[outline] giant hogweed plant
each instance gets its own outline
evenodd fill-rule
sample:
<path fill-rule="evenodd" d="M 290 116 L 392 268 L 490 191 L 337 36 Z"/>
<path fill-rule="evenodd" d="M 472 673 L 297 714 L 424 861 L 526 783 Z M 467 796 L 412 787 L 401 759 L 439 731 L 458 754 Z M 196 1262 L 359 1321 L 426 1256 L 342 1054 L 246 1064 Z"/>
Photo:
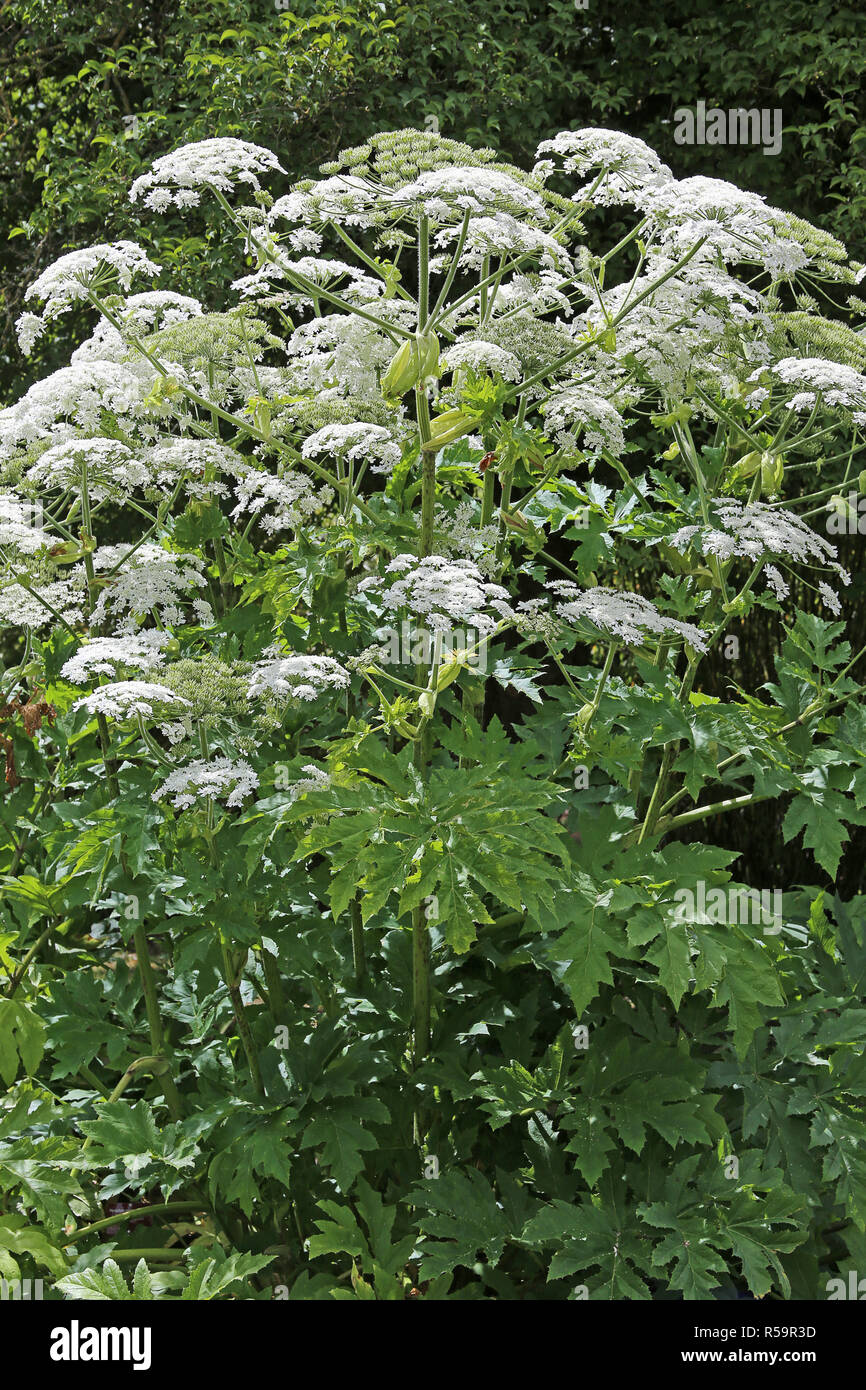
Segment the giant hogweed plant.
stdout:
<path fill-rule="evenodd" d="M 0 416 L 0 612 L 5 660 L 0 697 L 2 913 L 0 1023 L 0 1275 L 47 1278 L 54 1297 L 372 1299 L 825 1297 L 829 1279 L 866 1265 L 864 898 L 841 901 L 831 884 L 849 829 L 865 823 L 863 656 L 843 640 L 843 569 L 818 515 L 847 508 L 866 424 L 862 340 L 843 314 L 862 271 L 832 237 L 722 181 L 674 177 L 645 144 L 617 132 L 582 129 L 545 142 L 531 174 L 429 133 L 384 133 L 275 200 L 260 184 L 283 173 L 270 151 L 228 138 L 186 146 L 160 159 L 131 190 L 144 216 L 172 205 L 217 220 L 238 245 L 237 307 L 222 314 L 153 283 L 160 269 L 131 241 L 67 253 L 33 283 L 19 328 L 24 351 L 69 307 L 93 309 L 93 335 Z M 706 841 L 707 824 L 767 798 L 779 803 L 779 838 L 803 837 L 803 879 L 750 897 L 730 853 Z M 776 676 L 759 689 L 701 693 L 706 664 L 758 622 L 777 624 Z M 633 224 L 618 244 L 596 251 L 609 206 Z"/>

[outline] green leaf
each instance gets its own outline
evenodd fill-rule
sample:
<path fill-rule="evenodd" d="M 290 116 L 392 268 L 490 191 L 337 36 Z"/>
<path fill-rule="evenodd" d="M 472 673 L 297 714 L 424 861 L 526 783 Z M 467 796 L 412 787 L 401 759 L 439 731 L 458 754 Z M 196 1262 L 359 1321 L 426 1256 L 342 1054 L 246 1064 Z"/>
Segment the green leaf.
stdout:
<path fill-rule="evenodd" d="M 416 1187 L 406 1200 L 423 1211 L 418 1222 L 425 1238 L 422 1248 L 421 1275 L 423 1279 L 434 1279 L 460 1266 L 471 1267 L 482 1257 L 487 1264 L 494 1266 L 498 1263 L 510 1233 L 508 1222 L 487 1179 L 474 1168 L 464 1172 L 448 1170 Z"/>
<path fill-rule="evenodd" d="M 334 1098 L 307 1126 L 300 1146 L 302 1150 L 315 1146 L 322 1145 L 320 1161 L 329 1167 L 333 1177 L 343 1192 L 347 1192 L 364 1165 L 362 1154 L 377 1149 L 377 1141 L 366 1127 L 372 1123 L 387 1124 L 390 1118 L 388 1108 L 377 1098 L 360 1096 L 351 1098 Z"/>
<path fill-rule="evenodd" d="M 43 1056 L 45 1027 L 41 1019 L 19 1000 L 0 997 L 0 1075 L 7 1086 L 11 1086 L 18 1072 L 20 1064 L 28 1075 L 34 1074 Z"/>

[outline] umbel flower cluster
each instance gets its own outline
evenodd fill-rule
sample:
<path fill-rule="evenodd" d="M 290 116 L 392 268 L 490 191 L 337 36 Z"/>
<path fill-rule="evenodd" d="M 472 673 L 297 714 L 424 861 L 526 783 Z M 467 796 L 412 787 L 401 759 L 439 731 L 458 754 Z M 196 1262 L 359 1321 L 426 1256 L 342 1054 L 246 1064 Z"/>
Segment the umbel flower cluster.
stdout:
<path fill-rule="evenodd" d="M 130 292 L 163 272 L 132 241 L 100 245 L 65 254 L 33 282 L 20 328 L 24 350 L 69 308 L 88 303 L 97 315 L 90 340 L 61 368 L 0 413 L 2 623 L 26 636 L 79 642 L 62 671 L 72 684 L 98 683 L 69 709 L 147 728 L 183 711 L 185 702 L 151 677 L 171 670 L 169 634 L 184 635 L 185 651 L 224 653 L 226 612 L 235 605 L 248 556 L 354 549 L 354 576 L 345 597 L 359 651 L 386 620 L 409 618 L 441 633 L 458 624 L 483 636 L 513 628 L 544 645 L 583 637 L 643 645 L 654 632 L 704 654 L 712 618 L 706 592 L 694 590 L 690 622 L 663 596 L 564 580 L 519 601 L 503 582 L 537 546 L 546 511 L 605 459 L 623 460 L 631 410 L 687 404 L 677 435 L 689 434 L 688 414 L 726 421 L 734 398 L 744 402 L 731 442 L 742 447 L 775 413 L 788 457 L 826 417 L 850 429 L 866 421 L 866 380 L 844 361 L 774 354 L 774 307 L 804 272 L 851 284 L 860 275 L 830 238 L 729 184 L 700 177 L 678 181 L 643 142 L 612 131 L 581 130 L 544 142 L 532 174 L 502 165 L 491 154 L 413 131 L 378 137 L 273 202 L 260 181 L 283 172 L 273 153 L 240 140 L 207 140 L 164 155 L 130 192 L 152 210 L 196 207 L 207 198 L 243 237 L 255 267 L 237 280 L 238 308 L 217 315 L 167 288 Z M 697 568 L 711 558 L 737 581 L 737 561 L 754 561 L 780 600 L 790 591 L 778 563 L 841 572 L 829 543 L 746 480 L 738 495 L 709 496 L 699 468 L 692 480 L 705 520 L 680 524 L 668 541 Z M 248 681 L 249 718 L 275 698 L 315 710 L 350 681 L 309 614 L 271 632 Z M 641 231 L 619 281 L 587 249 L 585 226 L 611 204 L 636 207 Z M 183 808 L 230 785 L 232 806 L 253 790 L 253 780 L 222 775 L 240 734 L 226 726 L 210 748 L 221 776 L 172 774 Z M 435 479 L 456 447 L 463 469 L 442 473 L 434 515 L 442 553 L 435 553 L 427 499 L 419 550 L 406 552 L 402 517 L 413 473 Z M 135 507 L 140 537 L 121 546 L 106 542 L 107 522 L 117 507 Z M 535 523 L 518 524 L 515 478 L 527 475 Z M 412 285 L 405 248 L 414 239 L 425 284 Z M 653 497 L 647 488 L 630 521 L 638 528 Z M 822 574 L 819 592 L 836 612 L 840 602 Z M 482 453 L 497 460 L 489 472 L 471 472 Z M 376 524 L 377 541 L 349 540 Z M 232 199 L 253 193 L 257 205 L 237 208 Z M 35 503 L 43 509 L 40 526 L 28 524 Z M 791 431 L 790 414 L 809 418 Z"/>
<path fill-rule="evenodd" d="M 762 1297 L 809 1278 L 852 1220 L 851 1260 L 864 1247 L 866 1174 L 855 1142 L 862 1105 L 860 1022 L 840 1019 L 847 967 L 862 981 L 862 913 L 847 905 L 835 940 L 822 889 L 793 888 L 768 934 L 729 907 L 732 852 L 682 835 L 758 802 L 791 797 L 774 822 L 833 882 L 850 826 L 864 824 L 862 654 L 840 640 L 850 577 L 822 521 L 858 485 L 866 411 L 860 267 L 832 237 L 726 181 L 677 177 L 643 141 L 614 130 L 576 129 L 543 142 L 531 171 L 483 150 L 412 129 L 380 134 L 295 183 L 273 152 L 239 139 L 209 139 L 164 153 L 130 190 L 136 218 L 189 222 L 189 247 L 237 243 L 236 267 L 220 307 L 170 287 L 171 273 L 130 240 L 71 250 L 34 280 L 19 327 L 22 350 L 85 323 L 65 363 L 0 411 L 0 866 L 14 921 L 0 933 L 0 971 L 22 962 L 0 994 L 0 1077 L 29 1072 L 4 1114 L 2 1181 L 25 1183 L 6 1243 L 91 1291 L 105 1287 L 98 1261 L 106 1197 L 162 1194 L 160 1222 L 181 1208 L 183 1260 L 205 1252 L 182 1296 L 222 1279 L 254 1285 L 269 1262 L 284 1261 L 292 1298 L 574 1296 L 577 1277 L 598 1297 L 715 1297 L 724 1278 Z M 771 631 L 778 650 L 737 666 L 729 651 Z M 680 898 L 705 905 L 707 883 L 728 917 L 673 911 Z M 744 1173 L 729 1182 L 718 1159 L 735 1151 Z"/>

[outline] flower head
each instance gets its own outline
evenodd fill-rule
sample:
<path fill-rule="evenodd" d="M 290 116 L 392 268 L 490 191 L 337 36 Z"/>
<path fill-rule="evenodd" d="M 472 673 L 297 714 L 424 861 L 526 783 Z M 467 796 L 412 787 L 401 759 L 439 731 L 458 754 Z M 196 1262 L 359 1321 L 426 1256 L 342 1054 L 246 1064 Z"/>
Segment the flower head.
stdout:
<path fill-rule="evenodd" d="M 187 702 L 166 686 L 144 681 L 122 681 L 103 685 L 76 701 L 71 710 L 85 709 L 92 714 L 100 713 L 113 719 L 127 720 L 135 716 L 151 719 L 155 716 L 164 717 L 166 710 L 186 706 Z"/>
<path fill-rule="evenodd" d="M 309 655 L 286 655 L 271 647 L 253 666 L 248 679 L 248 696 L 250 700 L 270 696 L 283 700 L 292 699 L 310 701 L 327 691 L 345 689 L 349 684 L 349 676 L 345 669 L 332 658 Z"/>
<path fill-rule="evenodd" d="M 56 260 L 30 285 L 25 294 L 25 302 L 37 299 L 46 301 L 41 317 L 28 313 L 19 320 L 19 343 L 27 355 L 43 330 L 46 323 L 80 300 L 87 300 L 91 291 L 118 283 L 123 290 L 128 290 L 135 275 L 155 276 L 161 267 L 150 260 L 140 246 L 130 241 L 122 240 L 111 244 L 100 244 L 67 253 Z"/>
<path fill-rule="evenodd" d="M 562 596 L 562 601 L 555 605 L 555 612 L 559 618 L 569 623 L 586 621 L 599 631 L 618 639 L 627 645 L 644 645 L 648 634 L 676 633 L 702 654 L 707 650 L 706 638 L 695 625 L 677 620 L 661 613 L 651 601 L 639 594 L 598 587 L 583 591 L 569 581 L 555 581 L 547 586 Z"/>
<path fill-rule="evenodd" d="M 188 144 L 156 160 L 149 172 L 135 180 L 130 191 L 130 201 L 134 202 L 143 195 L 146 206 L 158 211 L 164 210 L 173 203 L 180 208 L 198 205 L 200 198 L 200 189 L 210 186 L 224 193 L 231 193 L 238 182 L 259 190 L 258 175 L 273 171 L 285 172 L 271 151 L 246 141 L 230 138 L 213 138 Z"/>
<path fill-rule="evenodd" d="M 195 760 L 173 771 L 153 795 L 153 800 L 160 800 L 170 796 L 174 798 L 172 804 L 179 809 L 185 809 L 206 798 L 216 799 L 225 797 L 227 806 L 232 808 L 240 806 L 245 799 L 254 792 L 259 784 L 258 776 L 245 760 L 233 761 L 227 758 L 218 758 L 210 761 Z"/>
<path fill-rule="evenodd" d="M 164 650 L 170 640 L 167 634 L 155 628 L 114 638 L 110 637 L 99 637 L 91 639 L 66 661 L 61 669 L 61 676 L 74 684 L 83 685 L 97 675 L 115 675 L 118 667 L 147 671 L 158 669 L 164 662 Z"/>

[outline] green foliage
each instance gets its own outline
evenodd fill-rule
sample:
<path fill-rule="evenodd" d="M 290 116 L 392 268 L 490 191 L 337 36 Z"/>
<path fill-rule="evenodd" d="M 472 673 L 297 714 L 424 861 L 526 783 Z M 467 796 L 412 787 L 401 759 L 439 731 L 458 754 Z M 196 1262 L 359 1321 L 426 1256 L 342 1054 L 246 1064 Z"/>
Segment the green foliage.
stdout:
<path fill-rule="evenodd" d="M 53 1299 L 330 1301 L 817 1298 L 866 1240 L 866 893 L 840 891 L 844 854 L 866 821 L 863 659 L 828 580 L 847 582 L 810 504 L 852 484 L 862 443 L 859 337 L 841 296 L 859 270 L 832 238 L 727 193 L 698 237 L 688 207 L 639 216 L 603 259 L 584 244 L 593 217 L 610 232 L 605 191 L 568 197 L 490 151 L 408 127 L 359 137 L 269 218 L 271 192 L 200 178 L 200 206 L 137 209 L 146 246 L 195 229 L 167 264 L 205 311 L 132 336 L 107 265 L 55 286 L 48 332 L 97 316 L 83 354 L 0 417 L 0 622 L 6 655 L 0 680 L 0 973 L 0 1274 L 49 1273 Z M 213 106 L 250 136 L 238 78 L 259 61 L 266 94 L 280 60 L 293 55 L 301 136 L 323 91 L 346 95 L 399 68 L 417 13 L 307 8 L 196 35 L 182 80 L 213 90 L 188 116 L 193 137 Z M 773 836 L 744 861 L 723 828 L 760 803 Z M 720 646 L 771 633 L 771 653 L 753 680 Z M 251 312 L 220 301 L 239 264 L 268 283 Z M 839 322 L 802 306 L 820 280 Z M 799 857 L 796 876 L 772 878 L 787 843 Z M 167 79 L 139 24 L 151 81 Z M 176 43 L 202 16 L 188 8 L 171 31 Z M 254 156 L 233 144 L 219 154 L 227 169 Z"/>

